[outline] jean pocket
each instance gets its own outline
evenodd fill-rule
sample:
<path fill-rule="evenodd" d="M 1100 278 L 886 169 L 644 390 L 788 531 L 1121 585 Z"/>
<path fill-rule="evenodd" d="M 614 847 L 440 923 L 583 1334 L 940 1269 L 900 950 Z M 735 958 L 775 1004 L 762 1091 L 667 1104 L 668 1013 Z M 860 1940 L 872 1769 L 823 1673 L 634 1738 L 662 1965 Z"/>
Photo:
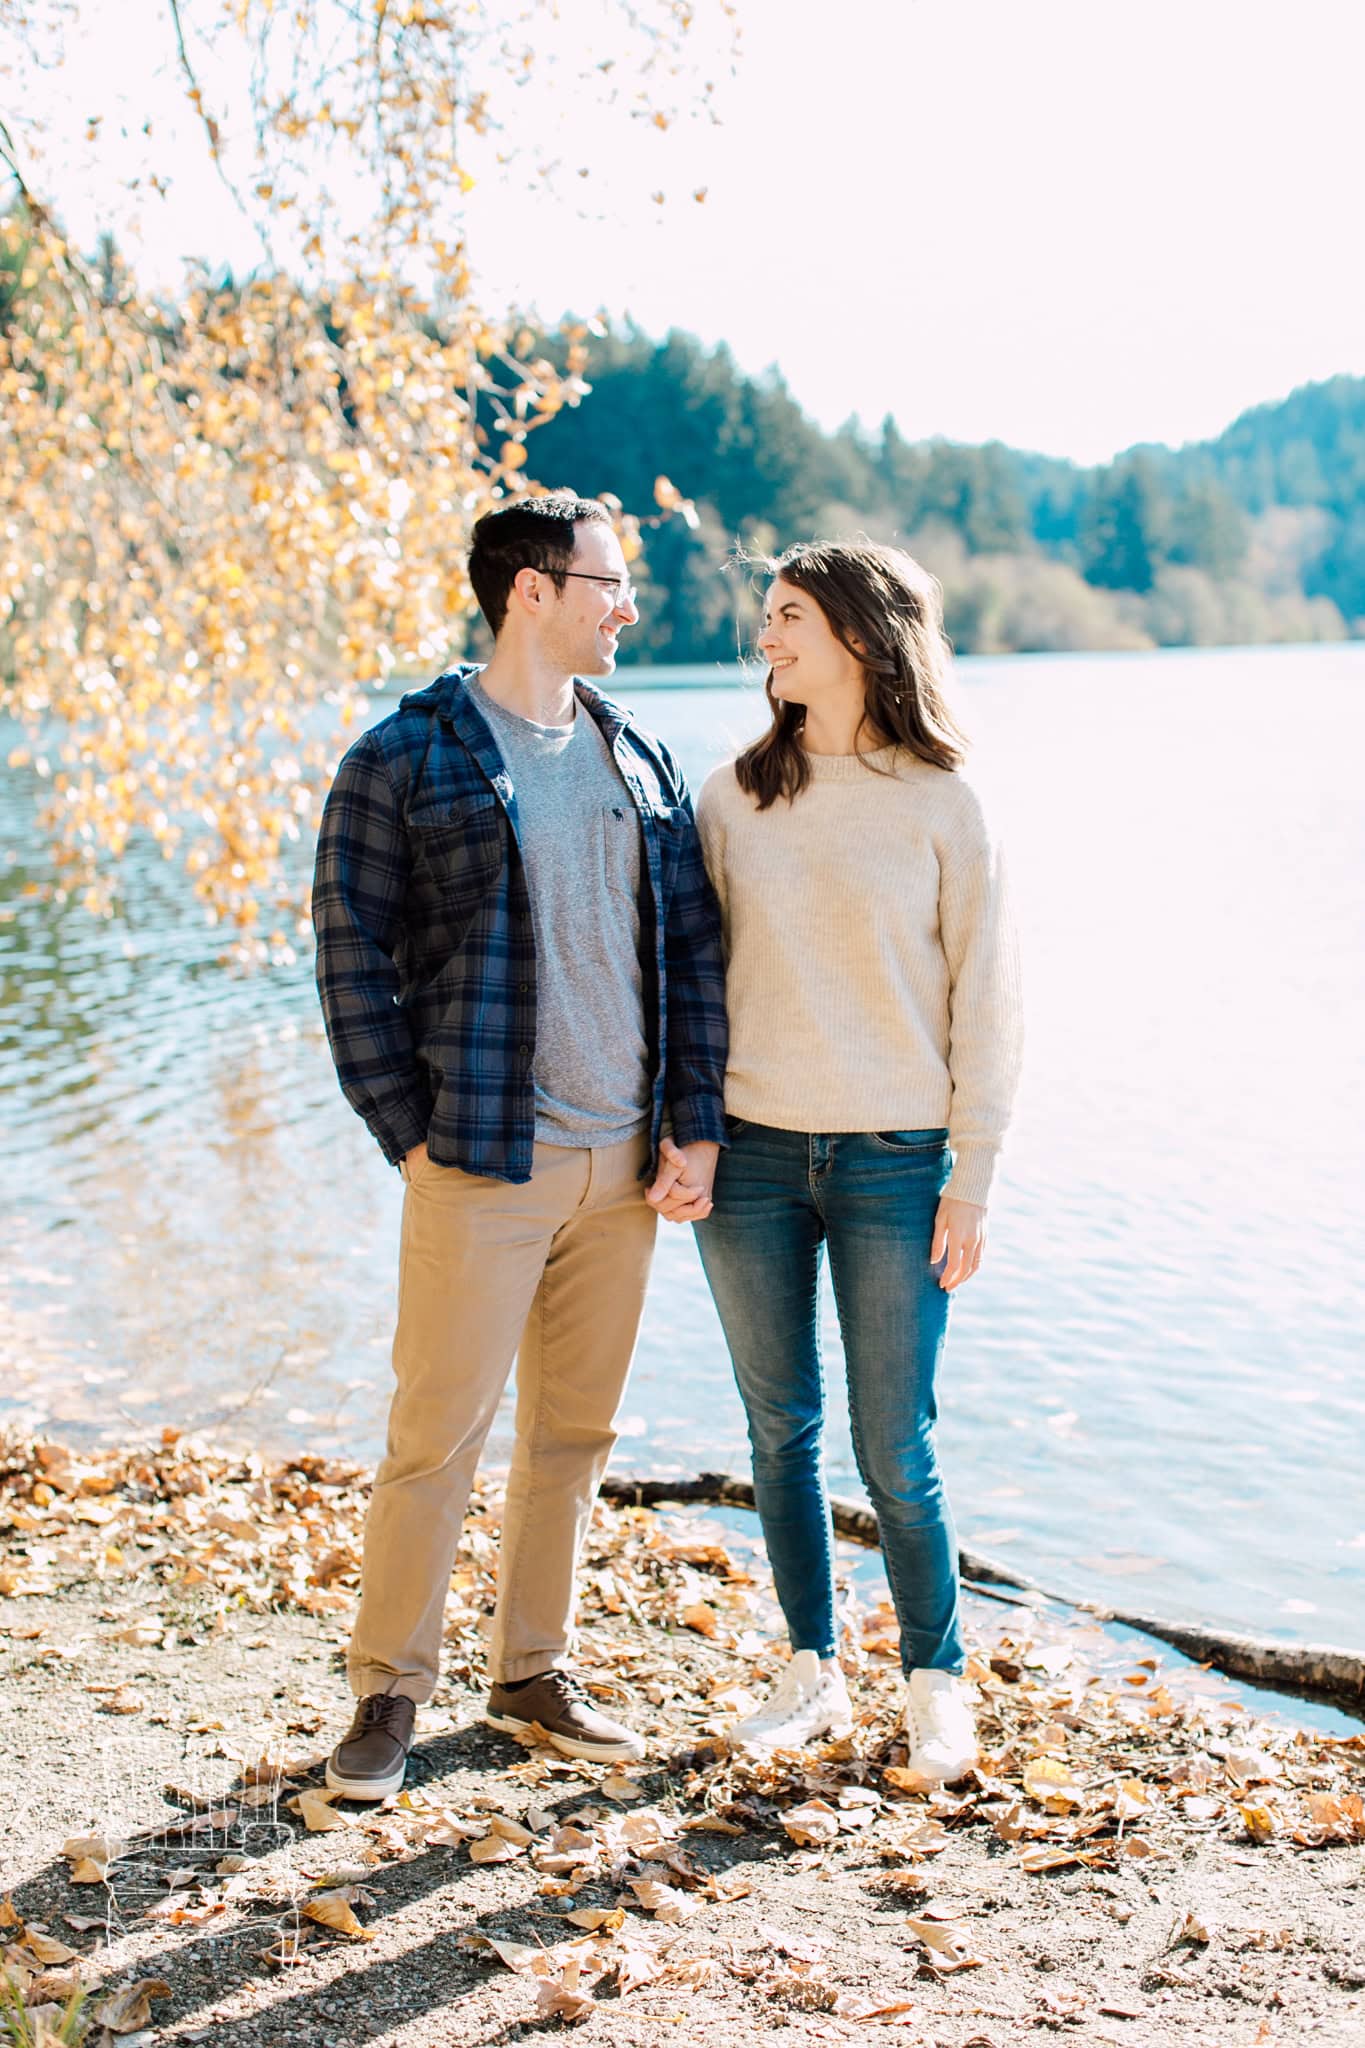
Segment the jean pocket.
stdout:
<path fill-rule="evenodd" d="M 947 1148 L 948 1132 L 946 1128 L 931 1129 L 873 1132 L 867 1134 L 872 1143 L 884 1150 L 899 1154 L 939 1155 Z"/>
<path fill-rule="evenodd" d="M 732 1139 L 741 1135 L 751 1127 L 748 1121 L 731 1115 L 727 1113 L 724 1120 L 727 1137 Z"/>

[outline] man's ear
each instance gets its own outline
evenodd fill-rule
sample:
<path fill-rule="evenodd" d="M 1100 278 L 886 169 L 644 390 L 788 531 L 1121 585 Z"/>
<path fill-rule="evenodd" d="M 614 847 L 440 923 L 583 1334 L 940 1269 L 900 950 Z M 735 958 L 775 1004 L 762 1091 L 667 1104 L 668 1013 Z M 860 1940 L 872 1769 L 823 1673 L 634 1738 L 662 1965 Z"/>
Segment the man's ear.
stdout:
<path fill-rule="evenodd" d="M 514 579 L 509 598 L 515 596 L 525 610 L 539 610 L 545 593 L 543 573 L 528 565 L 518 571 Z"/>

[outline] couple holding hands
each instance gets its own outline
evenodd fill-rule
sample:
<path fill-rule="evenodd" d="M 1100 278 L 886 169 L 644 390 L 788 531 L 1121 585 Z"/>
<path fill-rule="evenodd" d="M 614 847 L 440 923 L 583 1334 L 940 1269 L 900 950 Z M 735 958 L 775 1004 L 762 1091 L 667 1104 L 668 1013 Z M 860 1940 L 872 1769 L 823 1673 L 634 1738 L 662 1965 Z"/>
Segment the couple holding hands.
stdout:
<path fill-rule="evenodd" d="M 478 1457 L 516 1358 L 515 1438 L 502 1528 L 487 1721 L 515 1734 L 537 1723 L 564 1755 L 608 1762 L 643 1756 L 640 1736 L 603 1713 L 572 1667 L 575 1573 L 636 1339 L 658 1218 L 693 1224 L 747 1414 L 755 1495 L 792 1652 L 770 1697 L 729 1731 L 745 1747 L 795 1746 L 849 1729 L 853 1710 L 837 1656 L 831 1524 L 822 1466 L 824 1395 L 818 1333 L 818 1266 L 827 1249 L 845 1355 L 855 1457 L 878 1519 L 905 1669 L 904 1726 L 912 1767 L 943 1783 L 962 1776 L 977 1754 L 961 1631 L 956 1536 L 935 1457 L 936 1379 L 953 1291 L 979 1267 L 993 1169 L 1018 1076 L 1021 1006 L 1014 940 L 998 852 L 962 764 L 966 745 L 944 698 L 948 657 L 937 586 L 906 553 L 864 542 L 794 547 L 773 564 L 758 648 L 768 667 L 769 730 L 705 781 L 695 813 L 673 756 L 597 688 L 637 612 L 621 545 L 602 504 L 556 494 L 499 507 L 475 525 L 468 577 L 494 640 L 487 665 L 450 670 L 364 734 L 343 759 L 323 813 L 314 892 L 318 986 L 341 1087 L 405 1182 L 389 1431 L 366 1526 L 362 1596 L 347 1663 L 357 1713 L 326 1768 L 329 1787 L 355 1799 L 383 1799 L 401 1787 L 418 1707 L 436 1687 L 445 1597 Z"/>

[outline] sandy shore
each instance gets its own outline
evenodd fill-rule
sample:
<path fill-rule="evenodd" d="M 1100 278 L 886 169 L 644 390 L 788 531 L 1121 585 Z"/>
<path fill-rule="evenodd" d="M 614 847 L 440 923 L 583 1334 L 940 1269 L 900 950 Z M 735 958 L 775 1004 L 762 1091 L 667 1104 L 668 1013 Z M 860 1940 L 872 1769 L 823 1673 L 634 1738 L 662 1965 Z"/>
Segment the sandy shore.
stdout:
<path fill-rule="evenodd" d="M 79 1982 L 89 2043 L 496 2044 L 567 2026 L 620 2045 L 801 2037 L 1003 2047 L 1057 2033 L 1085 2043 L 1352 2044 L 1365 2040 L 1365 1744 L 1251 1719 L 1235 1702 L 1149 1658 L 1116 1668 L 1087 1636 L 1008 1605 L 974 1608 L 973 1670 L 981 1695 L 982 1766 L 951 1791 L 928 1792 L 906 1774 L 887 1613 L 850 1603 L 845 1647 L 861 1718 L 849 1742 L 749 1765 L 725 1751 L 725 1722 L 772 1674 L 770 1595 L 749 1551 L 699 1515 L 599 1508 L 584 1579 L 583 1670 L 650 1740 L 649 1760 L 626 1771 L 575 1764 L 496 1734 L 480 1718 L 499 1501 L 481 1494 L 451 1586 L 445 1684 L 422 1716 L 407 1790 L 384 1807 L 336 1806 L 320 1796 L 322 1758 L 349 1712 L 339 1664 L 356 1582 L 365 1475 L 312 1460 L 273 1468 L 179 1440 L 98 1454 L 0 1438 L 0 1747 L 7 1823 L 0 1840 L 0 1939 L 15 1996 L 54 2018 Z"/>

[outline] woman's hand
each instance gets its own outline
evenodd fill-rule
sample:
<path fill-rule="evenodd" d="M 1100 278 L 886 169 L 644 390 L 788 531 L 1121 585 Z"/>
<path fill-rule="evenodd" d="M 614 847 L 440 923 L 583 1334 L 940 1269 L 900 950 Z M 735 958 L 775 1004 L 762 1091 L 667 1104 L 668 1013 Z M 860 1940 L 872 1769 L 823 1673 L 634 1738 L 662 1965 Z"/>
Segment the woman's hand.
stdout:
<path fill-rule="evenodd" d="M 944 1196 L 939 1202 L 931 1247 L 931 1265 L 944 1264 L 938 1282 L 945 1291 L 951 1291 L 974 1275 L 980 1266 L 986 1242 L 986 1210 L 984 1206 Z"/>
<path fill-rule="evenodd" d="M 661 1140 L 655 1183 L 646 1191 L 646 1199 L 665 1220 L 682 1223 L 704 1221 L 712 1209 L 711 1193 L 720 1147 L 716 1144 L 700 1140 L 680 1149 L 669 1137 Z"/>

